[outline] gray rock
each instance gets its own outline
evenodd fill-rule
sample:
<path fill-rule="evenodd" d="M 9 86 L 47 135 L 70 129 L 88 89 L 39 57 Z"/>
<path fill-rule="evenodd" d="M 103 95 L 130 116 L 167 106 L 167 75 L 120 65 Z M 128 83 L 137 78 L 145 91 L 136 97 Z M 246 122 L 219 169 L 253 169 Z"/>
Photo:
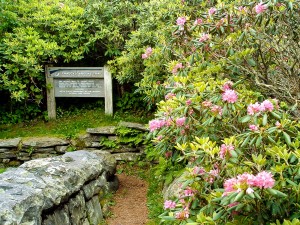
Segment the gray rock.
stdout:
<path fill-rule="evenodd" d="M 115 126 L 106 126 L 104 127 L 92 128 L 88 128 L 86 131 L 87 133 L 92 134 L 98 134 L 96 135 L 103 134 L 110 135 L 115 134 L 116 128 Z"/>
<path fill-rule="evenodd" d="M 149 130 L 146 125 L 138 123 L 128 122 L 122 122 L 122 121 L 118 123 L 118 126 L 121 126 L 135 129 L 147 132 L 148 130 L 149 132 Z"/>
<path fill-rule="evenodd" d="M 59 153 L 65 153 L 67 150 L 69 146 L 56 146 L 55 149 L 56 152 Z"/>
<path fill-rule="evenodd" d="M 53 214 L 46 216 L 46 218 L 47 219 L 43 220 L 42 225 L 71 225 L 69 217 L 69 211 L 67 205 L 63 205 L 65 206 L 59 209 L 55 210 Z"/>
<path fill-rule="evenodd" d="M 112 154 L 113 157 L 118 161 L 134 161 L 138 160 L 139 157 L 143 155 L 143 153 L 115 153 L 117 154 Z"/>
<path fill-rule="evenodd" d="M 8 159 L 17 158 L 17 152 L 13 151 L 7 151 L 9 152 L 4 152 L 0 154 L 0 159 Z"/>
<path fill-rule="evenodd" d="M 49 212 L 44 224 L 51 224 L 51 221 L 67 221 L 59 224 L 68 224 L 68 220 L 65 218 L 67 214 L 61 211 L 55 211 L 53 215 L 49 213 L 58 206 L 62 207 L 67 201 L 70 214 L 70 224 L 83 224 L 86 219 L 86 209 L 84 195 L 82 190 L 84 185 L 96 179 L 96 182 L 93 183 L 94 187 L 90 191 L 88 195 L 93 195 L 90 193 L 97 191 L 98 186 L 104 189 L 109 186 L 109 182 L 104 179 L 115 172 L 116 161 L 111 156 L 103 154 L 96 154 L 84 151 L 78 151 L 74 152 L 69 152 L 61 156 L 51 158 L 31 160 L 25 163 L 16 169 L 12 169 L 0 174 L 0 218 L 1 224 L 9 225 L 20 224 L 30 224 L 41 225 L 42 212 Z"/>
<path fill-rule="evenodd" d="M 13 139 L 0 139 L 0 148 L 17 148 L 19 146 L 21 139 L 22 138 L 15 138 Z"/>
<path fill-rule="evenodd" d="M 82 225 L 86 217 L 86 206 L 83 194 L 81 191 L 78 195 L 70 200 L 68 205 L 69 209 L 71 224 L 76 225 Z"/>
<path fill-rule="evenodd" d="M 175 197 L 179 198 L 180 197 L 180 193 L 182 190 L 181 185 L 182 187 L 182 183 L 186 180 L 185 177 L 187 174 L 184 172 L 182 175 L 176 178 L 175 178 L 173 182 L 167 186 L 165 186 L 162 192 L 164 200 L 167 200 L 173 198 L 171 197 Z"/>
<path fill-rule="evenodd" d="M 86 203 L 86 209 L 89 222 L 89 224 L 94 225 L 98 225 L 103 219 L 103 215 L 101 207 L 98 196 L 96 196 L 91 199 L 91 200 Z"/>
<path fill-rule="evenodd" d="M 38 148 L 43 148 L 48 147 L 59 146 L 68 145 L 69 143 L 69 142 L 65 140 L 60 138 L 46 137 L 36 137 L 32 138 L 28 138 L 22 141 L 22 148 L 31 148 L 29 147 Z"/>
<path fill-rule="evenodd" d="M 44 148 L 34 148 L 33 151 L 35 153 L 55 153 L 56 151 L 55 152 L 55 147 L 48 147 Z M 65 146 L 58 146 L 61 147 L 67 147 Z M 29 151 L 26 149 L 24 149 L 25 151 Z M 22 150 L 23 151 L 23 148 Z"/>
<path fill-rule="evenodd" d="M 31 155 L 31 159 L 38 159 L 43 158 L 52 157 L 56 156 L 56 152 L 52 152 L 54 153 L 34 153 Z"/>
<path fill-rule="evenodd" d="M 11 148 L 0 148 L 0 153 L 4 153 L 12 150 Z"/>

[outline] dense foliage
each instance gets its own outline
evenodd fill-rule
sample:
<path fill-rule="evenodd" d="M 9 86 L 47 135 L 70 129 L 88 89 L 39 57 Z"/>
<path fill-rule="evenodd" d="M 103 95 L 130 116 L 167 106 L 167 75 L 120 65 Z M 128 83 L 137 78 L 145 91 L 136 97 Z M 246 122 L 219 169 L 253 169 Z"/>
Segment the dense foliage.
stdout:
<path fill-rule="evenodd" d="M 299 145 L 300 124 L 291 117 L 287 104 L 276 99 L 284 100 L 297 104 L 298 92 L 293 93 L 293 84 L 283 79 L 298 79 L 299 67 L 299 27 L 294 23 L 299 14 L 299 2 L 279 1 L 257 2 L 202 2 L 196 6 L 197 10 L 188 10 L 189 1 L 180 3 L 188 8 L 174 19 L 171 36 L 167 27 L 165 35 L 168 39 L 152 45 L 145 46 L 141 56 L 145 67 L 139 89 L 144 90 L 150 98 L 164 94 L 164 99 L 158 103 L 157 118 L 148 123 L 157 149 L 148 154 L 152 156 L 156 154 L 158 158 L 163 156 L 173 164 L 183 164 L 187 167 L 179 195 L 174 199 L 166 200 L 164 206 L 166 212 L 161 215 L 162 222 L 169 224 L 282 224 L 299 224 L 299 182 L 300 178 Z M 163 74 L 157 73 L 157 60 L 163 55 L 162 66 Z"/>
<path fill-rule="evenodd" d="M 59 66 L 65 65 L 88 66 L 103 66 L 108 59 L 120 54 L 127 36 L 137 26 L 135 20 L 140 1 L 112 1 L 104 0 L 100 1 L 92 0 L 87 1 L 71 0 L 64 1 L 54 0 L 0 0 L 0 92 L 2 96 L 0 110 L 1 123 L 18 122 L 38 116 L 45 108 L 46 104 L 45 100 L 46 94 L 44 66 L 48 64 Z"/>

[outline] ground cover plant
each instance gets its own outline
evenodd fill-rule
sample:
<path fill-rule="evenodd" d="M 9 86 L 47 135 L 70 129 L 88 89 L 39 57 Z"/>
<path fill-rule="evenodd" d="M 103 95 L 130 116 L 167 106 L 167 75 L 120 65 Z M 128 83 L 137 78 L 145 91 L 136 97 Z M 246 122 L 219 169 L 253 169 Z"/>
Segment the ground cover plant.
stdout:
<path fill-rule="evenodd" d="M 166 200 L 164 204 L 165 212 L 160 217 L 163 224 L 299 224 L 299 209 L 300 167 L 299 156 L 299 121 L 293 116 L 297 114 L 297 97 L 291 91 L 293 87 L 287 82 L 278 85 L 278 79 L 286 73 L 290 75 L 287 79 L 293 77 L 297 79 L 294 72 L 299 70 L 299 59 L 293 55 L 299 53 L 299 27 L 293 27 L 294 20 L 299 14 L 299 2 L 279 1 L 256 2 L 240 1 L 219 2 L 181 1 L 183 5 L 198 3 L 198 11 L 186 10 L 174 20 L 171 35 L 165 34 L 166 39 L 145 47 L 140 55 L 145 67 L 142 80 L 138 84 L 148 95 L 149 99 L 163 94 L 165 99 L 158 103 L 157 119 L 148 122 L 153 140 L 156 144 L 156 149 L 150 151 L 149 155 L 164 159 L 158 162 L 168 161 L 173 165 L 180 164 L 186 166 L 180 194 L 173 199 Z M 164 70 L 163 77 L 157 72 L 157 60 L 164 55 L 160 69 Z M 292 110 L 286 102 L 279 99 L 295 104 Z"/>

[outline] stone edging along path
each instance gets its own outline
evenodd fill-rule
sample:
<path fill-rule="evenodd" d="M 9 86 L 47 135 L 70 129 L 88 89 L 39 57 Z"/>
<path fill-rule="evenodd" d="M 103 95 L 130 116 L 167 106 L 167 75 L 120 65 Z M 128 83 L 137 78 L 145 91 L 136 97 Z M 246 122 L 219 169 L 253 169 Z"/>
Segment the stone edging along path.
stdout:
<path fill-rule="evenodd" d="M 0 225 L 7 225 L 85 225 L 98 225 L 103 219 L 103 213 L 102 208 L 106 206 L 102 204 L 106 192 L 115 191 L 118 187 L 118 181 L 115 175 L 116 167 L 116 160 L 109 154 L 97 154 L 85 151 L 66 152 L 64 155 L 50 158 L 38 159 L 29 161 L 17 168 L 12 168 L 0 175 Z"/>
<path fill-rule="evenodd" d="M 33 159 L 51 157 L 63 154 L 71 150 L 77 150 L 84 149 L 88 151 L 108 152 L 112 154 L 117 161 L 133 161 L 143 154 L 143 146 L 136 146 L 132 147 L 124 144 L 120 145 L 116 148 L 108 148 L 101 142 L 101 138 L 104 138 L 112 142 L 117 142 L 118 138 L 119 138 L 116 132 L 117 127 L 125 127 L 143 132 L 147 135 L 148 131 L 145 125 L 137 123 L 121 122 L 116 126 L 109 126 L 94 128 L 88 128 L 85 135 L 79 136 L 78 138 L 69 140 L 60 138 L 48 137 L 38 137 L 6 139 L 0 139 L 0 167 L 18 166 L 25 162 Z"/>

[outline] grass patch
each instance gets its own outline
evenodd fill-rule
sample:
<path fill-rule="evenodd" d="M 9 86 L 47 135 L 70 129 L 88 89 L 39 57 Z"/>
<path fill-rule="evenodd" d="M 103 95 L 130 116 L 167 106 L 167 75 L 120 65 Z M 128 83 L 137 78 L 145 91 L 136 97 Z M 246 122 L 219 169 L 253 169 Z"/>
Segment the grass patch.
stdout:
<path fill-rule="evenodd" d="M 2 173 L 6 171 L 6 168 L 0 168 L 0 173 Z"/>
<path fill-rule="evenodd" d="M 75 113 L 67 113 L 60 118 L 59 119 L 46 122 L 42 120 L 37 120 L 24 123 L 9 125 L 0 125 L 0 139 L 12 138 L 19 137 L 31 137 L 48 136 L 52 136 L 66 138 L 71 138 L 75 137 L 80 134 L 84 134 L 86 129 L 89 128 L 112 125 L 117 125 L 118 121 L 122 121 L 146 123 L 149 119 L 143 116 L 139 117 L 134 115 L 134 113 L 128 114 L 121 114 L 116 112 L 114 116 L 109 116 L 104 113 L 103 109 L 95 109 L 91 110 L 81 110 Z"/>

